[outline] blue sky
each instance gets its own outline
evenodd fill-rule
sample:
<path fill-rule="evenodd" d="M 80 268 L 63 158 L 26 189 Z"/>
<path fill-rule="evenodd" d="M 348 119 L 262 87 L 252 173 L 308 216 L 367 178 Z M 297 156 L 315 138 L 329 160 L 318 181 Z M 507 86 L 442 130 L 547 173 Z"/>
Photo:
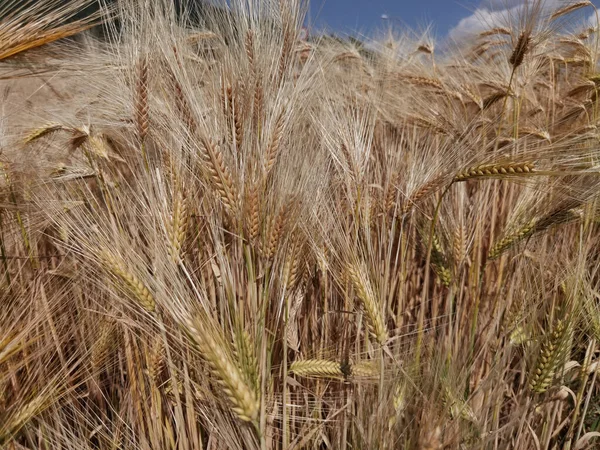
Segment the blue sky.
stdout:
<path fill-rule="evenodd" d="M 527 0 L 311 0 L 309 17 L 311 28 L 320 31 L 325 29 L 341 35 L 348 34 L 354 35 L 363 33 L 369 35 L 385 26 L 386 22 L 391 22 L 396 28 L 407 27 L 417 31 L 422 30 L 431 23 L 436 37 L 443 38 L 447 36 L 458 37 L 478 27 L 483 22 L 494 22 L 516 11 Z M 546 0 L 546 4 L 551 8 L 563 6 L 571 0 Z M 586 11 L 581 13 L 591 16 L 593 10 L 586 7 Z M 593 0 L 596 5 L 600 6 L 600 0 Z M 382 19 L 382 15 L 387 15 L 389 20 Z"/>

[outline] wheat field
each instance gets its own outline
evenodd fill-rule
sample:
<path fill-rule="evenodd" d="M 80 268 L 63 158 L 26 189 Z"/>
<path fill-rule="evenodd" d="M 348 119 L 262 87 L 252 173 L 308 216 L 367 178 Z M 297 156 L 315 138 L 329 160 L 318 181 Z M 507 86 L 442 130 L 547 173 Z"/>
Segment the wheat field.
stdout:
<path fill-rule="evenodd" d="M 89 0 L 7 1 L 0 6 L 0 447 L 11 450 L 220 449 L 600 449 L 600 86 L 598 18 L 591 1 L 563 2 L 558 9 L 530 0 L 501 27 L 495 26 L 441 51 L 430 36 L 390 30 L 372 39 L 300 38 L 308 4 L 298 0 L 232 0 L 198 14 L 170 1 L 119 0 L 94 11 Z M 593 26 L 578 19 L 582 13 L 596 18 Z"/>

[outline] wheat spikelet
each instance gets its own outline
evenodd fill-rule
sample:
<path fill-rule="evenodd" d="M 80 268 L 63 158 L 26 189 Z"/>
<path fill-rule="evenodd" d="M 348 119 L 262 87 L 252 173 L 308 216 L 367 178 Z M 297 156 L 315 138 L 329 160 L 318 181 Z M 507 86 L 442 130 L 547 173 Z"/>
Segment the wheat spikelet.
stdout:
<path fill-rule="evenodd" d="M 428 44 L 422 44 L 417 47 L 417 51 L 422 52 L 428 54 L 432 54 L 434 53 L 434 49 L 432 45 Z"/>
<path fill-rule="evenodd" d="M 550 20 L 555 20 L 562 16 L 566 15 L 579 9 L 589 6 L 593 6 L 592 2 L 586 0 L 584 1 L 580 1 L 573 3 L 567 5 L 563 7 L 558 9 L 550 16 Z"/>
<path fill-rule="evenodd" d="M 273 129 L 271 135 L 266 151 L 265 156 L 265 170 L 267 174 L 271 171 L 277 159 L 279 153 L 281 141 L 285 124 L 285 117 L 282 111 L 277 118 Z"/>
<path fill-rule="evenodd" d="M 143 308 L 150 312 L 154 312 L 156 304 L 155 299 L 143 282 L 135 275 L 128 270 L 123 260 L 107 250 L 103 250 L 100 254 L 101 261 L 112 274 L 122 281 L 131 293 Z"/>
<path fill-rule="evenodd" d="M 422 200 L 426 198 L 441 187 L 444 176 L 438 176 L 425 183 L 409 196 L 402 207 L 401 211 L 401 215 L 405 215 L 417 204 Z"/>
<path fill-rule="evenodd" d="M 371 379 L 375 378 L 379 376 L 379 369 L 377 365 L 372 361 L 363 361 L 351 365 L 351 374 L 353 378 L 367 379 Z"/>
<path fill-rule="evenodd" d="M 426 77 L 415 76 L 409 75 L 402 75 L 401 77 L 412 84 L 417 86 L 428 87 L 432 88 L 436 90 L 443 91 L 445 90 L 444 85 L 437 79 Z"/>
<path fill-rule="evenodd" d="M 293 349 L 295 351 L 299 351 L 300 340 L 298 326 L 297 316 L 303 303 L 304 297 L 306 292 L 306 288 L 298 288 L 295 292 L 288 314 L 286 330 L 286 335 L 285 337 L 289 348 Z"/>
<path fill-rule="evenodd" d="M 290 241 L 290 245 L 287 251 L 284 266 L 284 274 L 285 286 L 287 290 L 293 290 L 298 282 L 300 269 L 300 263 L 302 255 L 298 234 L 294 234 Z"/>
<path fill-rule="evenodd" d="M 308 359 L 306 360 L 294 361 L 289 368 L 289 372 L 299 376 L 308 377 L 324 377 L 338 379 L 344 379 L 344 374 L 341 369 L 339 362 L 327 360 L 315 359 Z"/>
<path fill-rule="evenodd" d="M 175 101 L 177 110 L 179 113 L 187 130 L 192 131 L 196 130 L 197 126 L 195 118 L 186 96 L 181 85 L 172 70 L 168 72 L 175 91 Z M 175 56 L 178 57 L 176 49 L 174 47 Z M 177 60 L 179 65 L 180 65 L 179 59 Z"/>
<path fill-rule="evenodd" d="M 232 111 L 234 124 L 235 134 L 235 143 L 238 150 L 242 146 L 244 134 L 244 126 L 242 118 L 245 117 L 242 110 L 241 103 L 238 96 L 238 101 L 234 103 Z M 243 92 L 243 87 L 241 89 Z"/>
<path fill-rule="evenodd" d="M 460 418 L 473 423 L 477 423 L 477 418 L 469 405 L 464 401 L 458 398 L 451 389 L 447 382 L 443 385 L 443 397 L 442 402 L 448 410 L 449 414 L 452 419 Z"/>
<path fill-rule="evenodd" d="M 497 102 L 507 96 L 507 92 L 496 92 L 492 94 L 483 99 L 482 108 L 484 111 L 492 106 Z"/>
<path fill-rule="evenodd" d="M 254 344 L 249 333 L 245 330 L 240 331 L 235 333 L 235 338 L 233 342 L 234 346 L 234 351 L 239 367 L 241 373 L 245 378 L 246 383 L 254 389 L 257 397 L 257 399 L 260 395 L 259 367 Z"/>
<path fill-rule="evenodd" d="M 287 217 L 287 209 L 284 207 L 282 207 L 279 212 L 271 221 L 271 225 L 269 229 L 268 239 L 266 243 L 266 247 L 264 251 L 265 258 L 270 261 L 273 259 L 278 248 L 281 236 L 282 236 Z"/>
<path fill-rule="evenodd" d="M 135 103 L 136 130 L 139 143 L 143 145 L 146 139 L 148 133 L 149 123 L 148 117 L 149 113 L 148 98 L 148 60 L 146 57 L 142 57 L 138 63 L 137 72 L 137 79 Z"/>
<path fill-rule="evenodd" d="M 369 320 L 368 327 L 371 334 L 380 345 L 384 345 L 387 341 L 388 337 L 384 319 L 368 278 L 366 277 L 365 272 L 359 265 L 349 265 L 347 268 L 347 273 L 353 286 L 356 291 L 358 296 L 362 303 Z"/>
<path fill-rule="evenodd" d="M 541 140 L 547 141 L 548 143 L 552 142 L 550 134 L 547 131 L 543 130 L 537 130 L 530 128 L 526 127 L 522 127 L 524 128 L 520 129 L 520 134 L 523 136 L 532 136 L 537 138 Z"/>
<path fill-rule="evenodd" d="M 548 334 L 542 346 L 540 355 L 536 364 L 529 383 L 529 387 L 533 392 L 538 393 L 546 392 L 553 380 L 556 370 L 563 365 L 569 349 L 569 342 L 571 338 L 572 331 L 572 324 L 568 317 L 557 321 L 550 334 Z"/>
<path fill-rule="evenodd" d="M 110 349 L 111 342 L 114 336 L 114 329 L 110 323 L 104 323 L 98 340 L 93 344 L 90 362 L 93 370 L 100 370 L 104 365 Z"/>
<path fill-rule="evenodd" d="M 488 258 L 495 259 L 503 252 L 515 244 L 528 237 L 536 233 L 544 231 L 553 226 L 568 223 L 582 218 L 582 211 L 577 208 L 569 208 L 568 206 L 572 206 L 572 202 L 569 202 L 566 208 L 564 205 L 560 205 L 552 210 L 548 213 L 540 217 L 533 219 L 517 231 L 503 238 L 491 248 Z"/>
<path fill-rule="evenodd" d="M 293 33 L 290 24 L 286 23 L 283 30 L 283 40 L 281 52 L 279 60 L 278 67 L 276 85 L 278 85 L 283 81 L 285 73 L 287 70 L 291 58 L 290 57 L 292 53 L 293 43 Z"/>
<path fill-rule="evenodd" d="M 535 167 L 533 163 L 527 162 L 515 163 L 493 164 L 470 167 L 458 173 L 453 180 L 455 182 L 459 182 L 477 178 L 495 177 L 513 175 L 527 175 L 535 172 Z"/>
<path fill-rule="evenodd" d="M 393 410 L 391 415 L 388 420 L 388 429 L 390 429 L 396 424 L 399 417 L 401 416 L 405 409 L 407 404 L 407 388 L 406 383 L 400 382 L 402 383 L 398 383 L 394 389 L 392 399 Z"/>
<path fill-rule="evenodd" d="M 227 347 L 221 342 L 216 340 L 211 334 L 216 332 L 216 330 L 210 330 L 205 326 L 200 327 L 190 320 L 186 320 L 186 327 L 191 338 L 198 346 L 202 354 L 213 370 L 218 382 L 232 405 L 232 410 L 241 420 L 256 423 L 260 408 L 260 404 L 253 387 L 248 385 L 246 381 L 247 377 L 240 372 L 239 364 L 233 362 L 225 349 Z"/>
<path fill-rule="evenodd" d="M 161 376 L 165 368 L 165 349 L 164 344 L 162 338 L 158 337 L 154 342 L 150 350 L 148 361 L 148 374 L 151 380 L 157 385 L 161 385 Z"/>
<path fill-rule="evenodd" d="M 246 200 L 245 202 L 246 212 L 245 216 L 246 220 L 246 233 L 250 242 L 254 242 L 258 236 L 260 225 L 260 211 L 259 196 L 258 194 L 259 188 L 257 183 L 251 183 L 246 192 Z"/>
<path fill-rule="evenodd" d="M 467 253 L 467 233 L 466 226 L 463 224 L 457 226 L 454 232 L 452 247 L 453 253 L 453 257 L 456 264 L 461 264 L 465 260 Z"/>
<path fill-rule="evenodd" d="M 418 116 L 411 116 L 407 119 L 408 122 L 420 127 L 430 129 L 436 132 L 436 133 L 445 135 L 453 137 L 455 136 L 454 130 L 442 127 L 431 120 L 430 119 Z"/>
<path fill-rule="evenodd" d="M 7 336 L 0 341 L 0 364 L 5 363 L 8 359 L 22 348 L 23 344 L 19 339 L 15 338 L 11 338 L 10 336 Z"/>
<path fill-rule="evenodd" d="M 172 261 L 177 264 L 182 259 L 182 248 L 185 238 L 187 230 L 188 218 L 188 212 L 187 203 L 181 190 L 178 189 L 173 202 L 173 211 L 170 219 L 167 223 L 167 233 L 170 246 L 169 247 L 169 251 Z"/>
<path fill-rule="evenodd" d="M 37 140 L 49 135 L 58 131 L 64 131 L 73 132 L 72 128 L 62 125 L 58 123 L 49 123 L 41 127 L 35 129 L 30 132 L 23 140 L 24 143 L 30 143 Z"/>
<path fill-rule="evenodd" d="M 102 158 L 108 160 L 110 159 L 108 151 L 103 137 L 94 135 L 90 135 L 87 140 L 85 145 L 88 150 L 94 155 Z"/>
<path fill-rule="evenodd" d="M 254 43 L 254 33 L 252 29 L 249 29 L 246 34 L 245 43 L 244 41 L 246 54 L 252 73 L 254 74 L 255 70 Z"/>
<path fill-rule="evenodd" d="M 505 236 L 495 243 L 489 251 L 488 258 L 492 260 L 498 258 L 503 252 L 534 233 L 537 221 L 535 218 L 514 232 Z"/>
<path fill-rule="evenodd" d="M 384 201 L 384 211 L 389 215 L 394 214 L 396 207 L 397 188 L 396 185 L 398 182 L 400 175 L 396 170 L 390 177 L 390 182 L 389 180 L 387 192 Z"/>
<path fill-rule="evenodd" d="M 253 112 L 254 116 L 255 126 L 259 131 L 262 123 L 263 116 L 264 110 L 264 92 L 262 82 L 262 70 L 258 69 L 257 71 L 254 89 L 253 104 Z"/>
<path fill-rule="evenodd" d="M 514 67 L 512 68 L 515 69 L 521 65 L 527 52 L 530 48 L 531 38 L 529 31 L 524 31 L 520 33 L 520 34 L 516 44 L 512 53 L 509 59 L 510 64 Z"/>
<path fill-rule="evenodd" d="M 13 414 L 4 419 L 4 423 L 0 424 L 0 445 L 2 445 L 8 441 L 15 433 L 29 421 L 44 409 L 48 400 L 45 395 L 39 395 L 24 405 Z"/>
<path fill-rule="evenodd" d="M 447 287 L 450 286 L 452 279 L 451 272 L 448 267 L 446 261 L 445 253 L 443 249 L 440 241 L 435 232 L 432 237 L 431 250 L 431 261 L 434 267 L 435 271 L 443 285 Z"/>
<path fill-rule="evenodd" d="M 235 211 L 237 208 L 237 192 L 230 172 L 224 161 L 223 156 L 218 147 L 212 141 L 204 139 L 202 142 L 205 152 L 204 157 L 208 166 L 209 178 L 217 192 L 224 206 L 230 211 Z"/>
<path fill-rule="evenodd" d="M 466 84 L 462 84 L 461 87 L 464 93 L 467 97 L 481 109 L 483 108 L 483 100 L 479 94 L 478 94 Z"/>
<path fill-rule="evenodd" d="M 479 34 L 480 37 L 487 37 L 495 35 L 505 35 L 510 36 L 512 33 L 510 29 L 502 27 L 496 27 L 489 30 L 484 31 L 480 33 Z"/>
<path fill-rule="evenodd" d="M 221 36 L 211 31 L 201 31 L 192 33 L 185 37 L 188 44 L 196 44 L 202 41 L 208 40 L 217 39 L 221 38 Z"/>

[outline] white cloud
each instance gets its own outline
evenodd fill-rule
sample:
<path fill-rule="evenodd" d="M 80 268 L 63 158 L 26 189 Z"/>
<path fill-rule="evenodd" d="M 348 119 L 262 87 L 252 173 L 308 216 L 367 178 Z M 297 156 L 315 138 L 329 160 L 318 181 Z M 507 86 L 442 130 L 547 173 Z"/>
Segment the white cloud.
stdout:
<path fill-rule="evenodd" d="M 453 40 L 458 41 L 471 36 L 477 34 L 486 29 L 497 27 L 504 27 L 509 26 L 512 17 L 521 10 L 522 6 L 518 5 L 508 9 L 494 11 L 483 8 L 479 8 L 471 15 L 460 20 L 458 24 L 449 31 L 449 38 Z"/>
<path fill-rule="evenodd" d="M 534 0 L 483 0 L 473 14 L 460 20 L 458 24 L 449 31 L 449 38 L 458 41 L 490 28 L 499 27 L 509 27 L 511 24 L 518 23 L 519 15 L 526 6 L 526 4 L 533 5 Z M 552 9 L 565 4 L 565 0 L 545 0 L 542 5 L 544 9 Z"/>

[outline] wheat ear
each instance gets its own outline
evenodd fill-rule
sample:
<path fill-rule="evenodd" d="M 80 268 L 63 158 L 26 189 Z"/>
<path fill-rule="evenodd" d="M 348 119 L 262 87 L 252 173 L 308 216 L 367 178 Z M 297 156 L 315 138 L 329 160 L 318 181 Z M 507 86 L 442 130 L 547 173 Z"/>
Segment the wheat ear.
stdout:
<path fill-rule="evenodd" d="M 258 360 L 254 344 L 250 335 L 247 331 L 243 330 L 235 333 L 235 338 L 233 342 L 234 346 L 234 353 L 237 359 L 239 369 L 241 373 L 245 378 L 247 384 L 252 387 L 255 391 L 257 399 L 260 395 L 259 368 Z"/>
<path fill-rule="evenodd" d="M 169 250 L 171 258 L 174 263 L 179 263 L 182 257 L 182 247 L 186 236 L 188 220 L 188 212 L 187 203 L 182 191 L 178 189 L 173 202 L 173 211 L 170 219 L 167 224 L 167 231 L 170 247 L 169 245 Z"/>
<path fill-rule="evenodd" d="M 493 245 L 488 254 L 488 258 L 492 260 L 497 258 L 505 251 L 524 239 L 532 235 L 535 231 L 537 220 L 533 219 L 523 226 L 511 234 L 505 236 Z"/>
<path fill-rule="evenodd" d="M 562 16 L 569 14 L 579 9 L 589 6 L 593 6 L 592 2 L 587 0 L 583 0 L 585 1 L 581 1 L 569 4 L 563 7 L 558 9 L 551 15 L 550 20 L 555 20 Z"/>
<path fill-rule="evenodd" d="M 280 113 L 275 122 L 268 144 L 265 155 L 265 169 L 267 174 L 269 174 L 274 166 L 278 156 L 279 152 L 285 124 L 285 116 L 282 111 L 282 113 Z"/>
<path fill-rule="evenodd" d="M 73 129 L 65 126 L 58 123 L 49 123 L 33 130 L 24 138 L 23 143 L 30 143 L 37 140 L 54 133 L 58 131 L 65 131 L 72 132 Z"/>
<path fill-rule="evenodd" d="M 530 47 L 531 41 L 531 35 L 529 31 L 524 31 L 520 33 L 520 34 L 514 49 L 509 59 L 510 64 L 513 66 L 513 70 L 520 66 L 522 63 L 526 54 Z"/>
<path fill-rule="evenodd" d="M 387 341 L 388 337 L 384 319 L 370 283 L 364 272 L 359 265 L 349 265 L 347 268 L 347 273 L 353 286 L 356 291 L 358 296 L 362 303 L 368 318 L 368 327 L 371 334 L 380 345 L 384 345 Z"/>
<path fill-rule="evenodd" d="M 341 369 L 340 363 L 335 361 L 316 359 L 308 359 L 293 362 L 289 368 L 289 372 L 304 377 L 327 377 L 337 379 L 344 379 L 344 374 Z"/>
<path fill-rule="evenodd" d="M 260 404 L 254 388 L 247 383 L 248 376 L 241 373 L 239 368 L 239 364 L 232 361 L 230 355 L 225 351 L 226 347 L 221 339 L 217 340 L 210 333 L 216 333 L 216 330 L 208 330 L 206 326 L 199 327 L 192 321 L 188 320 L 186 324 L 187 330 L 191 338 L 198 346 L 200 351 L 213 370 L 219 384 L 228 398 L 232 406 L 232 411 L 242 420 L 256 424 L 260 408 Z"/>
<path fill-rule="evenodd" d="M 535 172 L 535 167 L 533 163 L 527 162 L 521 163 L 490 164 L 470 167 L 461 171 L 454 177 L 453 182 L 459 182 L 466 181 L 471 179 L 496 177 L 518 175 L 527 175 Z"/>
<path fill-rule="evenodd" d="M 237 192 L 230 172 L 224 161 L 223 155 L 216 144 L 205 138 L 202 142 L 204 153 L 204 159 L 208 166 L 209 177 L 219 196 L 224 206 L 230 211 L 235 211 L 237 206 Z"/>
<path fill-rule="evenodd" d="M 102 262 L 110 272 L 124 283 L 124 284 L 143 308 L 152 313 L 155 309 L 156 303 L 152 294 L 142 281 L 138 277 L 128 270 L 126 265 L 122 259 L 107 250 L 101 252 L 100 258 Z"/>
<path fill-rule="evenodd" d="M 565 318 L 557 321 L 551 332 L 546 338 L 542 346 L 540 355 L 533 372 L 529 384 L 530 389 L 536 393 L 542 393 L 546 391 L 552 383 L 556 370 L 563 364 L 569 349 L 569 343 L 573 331 L 569 316 Z"/>

